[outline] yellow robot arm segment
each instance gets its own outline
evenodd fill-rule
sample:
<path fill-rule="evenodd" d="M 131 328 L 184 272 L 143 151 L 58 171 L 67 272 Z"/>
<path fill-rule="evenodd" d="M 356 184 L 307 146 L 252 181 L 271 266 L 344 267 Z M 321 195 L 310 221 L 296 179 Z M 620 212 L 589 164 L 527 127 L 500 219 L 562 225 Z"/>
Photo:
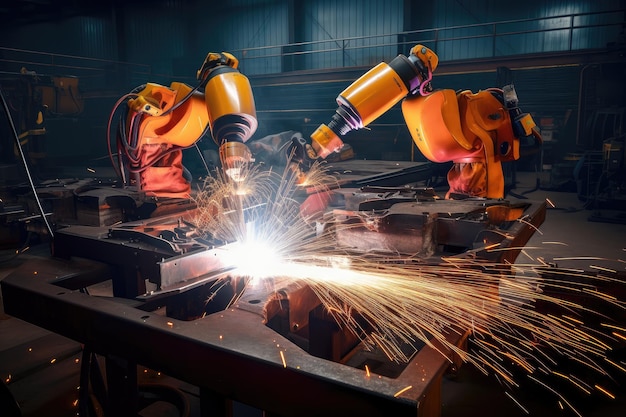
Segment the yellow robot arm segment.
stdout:
<path fill-rule="evenodd" d="M 430 90 L 430 81 L 432 74 L 438 63 L 438 59 L 435 53 L 422 45 L 418 45 L 411 49 L 409 56 L 399 55 L 388 63 L 382 62 L 370 70 L 345 89 L 336 99 L 338 106 L 329 125 L 322 124 L 311 136 L 313 148 L 317 151 L 319 157 L 324 158 L 332 153 L 340 150 L 343 144 L 340 137 L 352 130 L 363 128 L 368 125 L 404 98 L 411 94 L 423 94 Z"/>
<path fill-rule="evenodd" d="M 424 156 L 432 162 L 446 162 L 468 156 L 478 148 L 479 144 L 467 139 L 462 129 L 456 91 L 448 89 L 436 91 L 426 97 L 416 96 L 408 98 L 402 102 L 402 112 L 413 141 Z"/>
<path fill-rule="evenodd" d="M 234 179 L 239 176 L 242 165 L 252 161 L 252 154 L 244 143 L 256 132 L 258 124 L 253 93 L 248 78 L 237 70 L 238 61 L 232 54 L 224 53 L 209 53 L 202 66 L 197 72 L 198 77 L 204 84 L 204 94 L 209 116 L 209 122 L 213 139 L 219 147 L 220 158 L 222 166 L 230 177 Z"/>
<path fill-rule="evenodd" d="M 519 136 L 528 136 L 534 127 L 534 122 L 529 115 L 520 113 L 519 119 L 520 127 L 517 134 L 511 115 L 512 109 L 507 107 L 501 98 L 501 90 L 494 89 L 477 92 L 465 91 L 457 93 L 452 90 L 439 90 L 427 96 L 415 96 L 405 99 L 402 104 L 403 114 L 413 140 L 425 157 L 434 162 L 455 162 L 448 175 L 450 190 L 448 196 L 452 193 L 491 198 L 504 198 L 504 178 L 501 162 L 516 160 L 520 155 L 520 143 Z"/>
<path fill-rule="evenodd" d="M 192 90 L 188 85 L 174 81 L 170 87 L 150 83 L 139 93 L 137 98 L 128 101 L 128 105 L 131 112 L 142 113 L 152 117 L 145 117 L 141 119 L 138 131 L 138 145 L 151 144 L 169 144 L 184 148 L 192 146 L 205 133 L 209 118 L 204 98 L 200 92 L 194 92 L 188 97 Z M 176 110 L 171 111 L 176 104 Z"/>
<path fill-rule="evenodd" d="M 344 90 L 336 99 L 341 108 L 353 110 L 354 114 L 349 115 L 354 118 L 353 120 L 355 128 L 361 128 L 368 125 L 392 107 L 408 94 L 408 87 L 397 72 L 388 63 L 380 63 Z"/>

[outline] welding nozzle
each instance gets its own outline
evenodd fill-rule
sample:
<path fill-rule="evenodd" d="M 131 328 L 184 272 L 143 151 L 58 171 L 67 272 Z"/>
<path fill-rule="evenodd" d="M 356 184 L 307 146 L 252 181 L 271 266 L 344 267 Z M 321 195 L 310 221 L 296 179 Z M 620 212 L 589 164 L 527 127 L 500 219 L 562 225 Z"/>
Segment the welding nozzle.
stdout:
<path fill-rule="evenodd" d="M 243 174 L 248 164 L 254 162 L 251 151 L 249 149 L 243 142 L 230 141 L 228 142 L 224 142 L 219 148 L 219 154 L 222 168 L 225 172 L 233 181 L 238 182 L 243 180 Z"/>
<path fill-rule="evenodd" d="M 318 155 L 313 146 L 306 141 L 299 132 L 298 132 L 291 137 L 291 142 L 287 148 L 287 152 L 288 168 L 292 171 L 295 176 L 297 184 L 303 184 L 306 180 L 306 173 L 312 166 L 314 162 L 318 159 Z"/>
<path fill-rule="evenodd" d="M 331 154 L 340 150 L 343 145 L 343 141 L 340 139 L 338 134 L 333 130 L 333 126 L 328 126 L 322 123 L 311 135 L 313 149 L 319 158 L 326 158 Z"/>

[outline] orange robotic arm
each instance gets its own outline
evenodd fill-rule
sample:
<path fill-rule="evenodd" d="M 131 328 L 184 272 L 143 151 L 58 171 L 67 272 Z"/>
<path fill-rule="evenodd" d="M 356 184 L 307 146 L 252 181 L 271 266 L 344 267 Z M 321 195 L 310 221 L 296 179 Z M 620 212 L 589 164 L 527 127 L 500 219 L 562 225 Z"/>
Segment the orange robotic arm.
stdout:
<path fill-rule="evenodd" d="M 222 164 L 227 173 L 232 166 L 251 160 L 251 154 L 244 144 L 255 131 L 257 124 L 254 101 L 251 88 L 247 78 L 237 70 L 238 62 L 231 54 L 209 53 L 197 75 L 200 83 L 196 88 L 174 81 L 169 87 L 148 83 L 140 90 L 123 97 L 116 106 L 126 103 L 127 107 L 126 117 L 121 121 L 117 141 L 119 169 L 125 184 L 136 186 L 148 195 L 164 197 L 189 197 L 190 184 L 183 174 L 182 150 L 193 145 L 209 130 L 219 147 Z M 131 175 L 126 179 L 126 170 Z"/>
<path fill-rule="evenodd" d="M 313 148 L 319 157 L 324 158 L 340 149 L 343 144 L 340 137 L 352 130 L 363 128 L 402 100 L 403 115 L 413 140 L 425 157 L 434 162 L 455 162 L 447 178 L 451 188 L 447 195 L 462 194 L 492 198 L 504 198 L 504 178 L 500 162 L 519 158 L 519 138 L 533 134 L 541 141 L 530 115 L 521 113 L 517 105 L 517 97 L 511 85 L 502 90 L 492 89 L 474 94 L 468 91 L 457 94 L 451 90 L 432 91 L 430 83 L 432 75 L 438 64 L 438 55 L 420 44 L 412 48 L 409 56 L 400 55 L 389 63 L 380 63 L 354 82 L 337 97 L 338 107 L 329 125 L 322 124 L 311 136 Z"/>
<path fill-rule="evenodd" d="M 329 125 L 321 124 L 311 136 L 313 149 L 317 152 L 318 157 L 325 158 L 332 153 L 340 150 L 343 144 L 340 137 L 352 130 L 363 128 L 384 113 L 409 94 L 425 94 L 432 89 L 430 83 L 432 75 L 438 64 L 438 56 L 429 49 L 421 45 L 417 45 L 411 49 L 409 56 L 399 55 L 389 63 L 382 62 L 373 68 L 350 85 L 336 99 L 338 107 Z"/>
<path fill-rule="evenodd" d="M 491 198 L 504 198 L 504 176 L 501 163 L 519 159 L 520 137 L 534 135 L 540 143 L 541 138 L 535 128 L 535 124 L 530 115 L 522 113 L 517 106 L 517 97 L 512 86 L 506 86 L 503 90 L 493 89 L 473 93 L 469 91 L 455 92 L 451 90 L 439 90 L 427 96 L 410 97 L 403 101 L 402 108 L 404 117 L 413 140 L 425 157 L 434 162 L 455 162 L 448 173 L 449 190 L 446 197 L 451 197 L 455 194 Z M 506 99 L 514 96 L 514 100 Z"/>
<path fill-rule="evenodd" d="M 219 148 L 220 160 L 225 171 L 233 180 L 238 180 L 242 165 L 252 161 L 252 155 L 245 143 L 256 131 L 258 124 L 253 93 L 248 79 L 238 71 L 238 60 L 232 55 L 228 53 L 217 54 L 209 53 L 203 65 L 198 71 L 197 78 L 205 81 L 205 101 L 208 109 L 212 136 Z"/>

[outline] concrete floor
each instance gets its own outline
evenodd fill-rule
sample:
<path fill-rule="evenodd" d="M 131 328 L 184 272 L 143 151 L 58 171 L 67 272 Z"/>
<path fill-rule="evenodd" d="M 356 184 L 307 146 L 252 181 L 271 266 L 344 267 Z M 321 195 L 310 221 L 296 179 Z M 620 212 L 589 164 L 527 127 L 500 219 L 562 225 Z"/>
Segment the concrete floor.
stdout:
<path fill-rule="evenodd" d="M 12 395 L 18 403 L 23 417 L 68 417 L 76 415 L 81 354 L 81 346 L 75 342 L 4 314 L 0 301 L 0 376 L 6 383 Z M 528 244 L 526 252 L 530 258 L 540 256 L 547 262 L 554 262 L 560 267 L 588 270 L 599 266 L 621 271 L 626 270 L 626 224 L 588 221 L 592 212 L 586 209 L 575 193 L 535 189 L 537 174 L 518 173 L 518 182 L 515 193 L 537 201 L 549 198 L 555 207 L 548 210 L 546 221 Z M 464 365 L 455 376 L 444 378 L 442 389 L 442 417 L 501 416 L 514 417 L 528 415 L 506 395 L 502 386 L 491 376 L 485 377 L 470 365 Z M 568 410 L 560 410 L 556 399 L 526 380 L 520 389 L 515 391 L 515 396 L 534 416 L 576 415 Z M 576 400 L 584 416 L 622 416 L 626 407 L 626 387 L 615 400 L 581 395 Z M 141 369 L 140 382 L 171 384 L 179 388 L 189 400 L 192 415 L 198 415 L 198 393 L 196 388 L 148 369 Z M 33 258 L 48 255 L 47 245 L 41 245 L 9 261 L 11 253 L 6 251 L 0 253 L 0 280 L 21 263 Z M 158 404 L 142 412 L 144 416 L 173 416 L 178 414 L 173 409 Z M 238 404 L 234 416 L 261 416 L 260 412 Z M 542 172 L 540 180 L 545 183 L 547 174 Z M 521 253 L 518 262 L 528 262 Z"/>

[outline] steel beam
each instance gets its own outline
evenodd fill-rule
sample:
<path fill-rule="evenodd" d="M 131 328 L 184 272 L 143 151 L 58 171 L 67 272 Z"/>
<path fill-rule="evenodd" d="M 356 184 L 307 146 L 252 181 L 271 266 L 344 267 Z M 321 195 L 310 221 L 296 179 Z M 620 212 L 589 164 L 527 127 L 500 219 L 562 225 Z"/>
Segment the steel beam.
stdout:
<path fill-rule="evenodd" d="M 238 401 L 279 416 L 390 416 L 440 415 L 441 378 L 454 357 L 442 346 L 437 346 L 450 357 L 445 357 L 430 347 L 425 347 L 418 352 L 398 377 L 392 378 L 373 374 L 368 376 L 365 371 L 313 356 L 263 324 L 259 311 L 267 294 L 245 293 L 236 306 L 193 321 L 181 321 L 139 309 L 139 302 L 113 297 L 94 297 L 53 284 L 61 282 L 64 275 L 76 280 L 77 268 L 71 261 L 47 259 L 24 264 L 1 282 L 5 310 L 8 314 L 90 346 L 97 354 L 112 355 L 152 368 L 230 400 Z M 450 333 L 450 341 L 460 345 L 465 341 L 466 334 Z M 84 271 L 84 262 L 78 266 Z"/>

